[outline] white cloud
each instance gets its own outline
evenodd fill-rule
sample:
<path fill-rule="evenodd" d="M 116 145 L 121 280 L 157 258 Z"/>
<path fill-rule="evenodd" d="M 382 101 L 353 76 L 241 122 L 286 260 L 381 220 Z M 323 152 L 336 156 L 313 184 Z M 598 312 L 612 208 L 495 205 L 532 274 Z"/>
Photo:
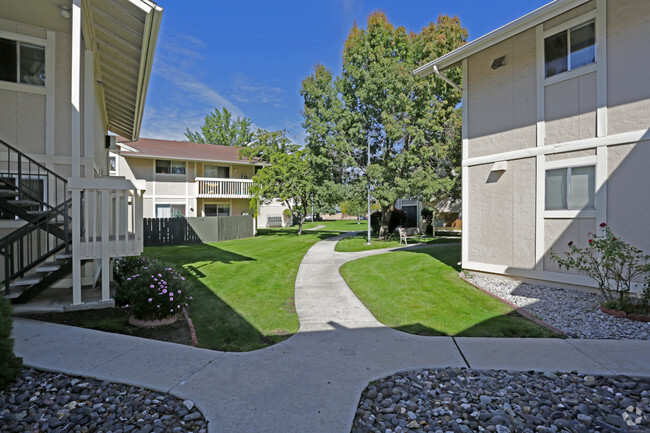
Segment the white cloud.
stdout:
<path fill-rule="evenodd" d="M 234 83 L 231 97 L 236 100 L 243 103 L 255 102 L 260 103 L 272 103 L 275 107 L 282 106 L 282 100 L 281 95 L 283 91 L 280 87 L 263 86 L 251 84 L 249 79 L 243 74 L 236 74 L 233 79 Z"/>

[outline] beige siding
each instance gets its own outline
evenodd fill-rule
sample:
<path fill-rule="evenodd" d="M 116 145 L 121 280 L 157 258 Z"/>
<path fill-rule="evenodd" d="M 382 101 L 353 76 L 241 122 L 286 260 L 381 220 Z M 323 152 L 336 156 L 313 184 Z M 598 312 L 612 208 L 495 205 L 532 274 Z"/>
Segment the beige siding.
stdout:
<path fill-rule="evenodd" d="M 535 242 L 535 158 L 509 161 L 507 170 L 500 175 L 491 171 L 491 164 L 469 167 L 469 196 L 470 210 L 466 216 L 469 240 L 469 261 L 474 262 L 511 266 L 527 269 L 535 268 L 534 246 Z"/>
<path fill-rule="evenodd" d="M 234 171 L 232 175 L 231 173 L 231 177 L 241 179 L 243 175 L 246 175 L 248 179 L 252 179 L 255 173 L 255 166 L 233 165 Z"/>
<path fill-rule="evenodd" d="M 546 162 L 553 161 L 557 161 L 576 158 L 588 157 L 596 155 L 596 149 L 587 149 L 580 151 L 568 152 L 553 154 L 549 154 L 545 156 Z"/>
<path fill-rule="evenodd" d="M 244 213 L 248 213 L 250 215 L 254 215 L 250 208 L 250 200 L 246 199 L 233 199 L 231 206 L 231 216 L 239 216 Z"/>
<path fill-rule="evenodd" d="M 596 137 L 596 80 L 596 72 L 585 75 L 551 85 L 545 87 L 545 115 L 546 127 L 545 144 L 554 144 Z"/>
<path fill-rule="evenodd" d="M 609 1 L 607 25 L 608 36 L 607 45 L 608 89 L 607 93 L 608 101 L 608 134 L 614 134 L 630 131 L 645 130 L 650 126 L 650 86 L 648 82 L 650 67 L 650 1 L 644 0 L 618 0 L 614 3 Z"/>
<path fill-rule="evenodd" d="M 56 45 L 55 62 L 56 66 L 55 109 L 55 133 L 54 154 L 61 155 L 71 156 L 71 81 L 71 48 L 72 44 L 70 35 L 66 34 L 56 33 Z"/>
<path fill-rule="evenodd" d="M 555 272 L 566 272 L 566 270 L 560 270 L 556 263 L 550 259 L 550 250 L 553 249 L 560 255 L 569 250 L 568 243 L 572 241 L 579 247 L 583 248 L 587 246 L 589 232 L 594 233 L 598 227 L 595 218 L 580 218 L 572 219 L 568 218 L 562 219 L 558 218 L 556 219 L 544 219 L 544 249 L 545 253 L 544 260 L 544 270 Z"/>
<path fill-rule="evenodd" d="M 650 140 L 640 143 L 610 147 L 608 154 L 608 171 L 609 179 L 607 187 L 607 221 L 613 231 L 623 239 L 647 252 L 650 252 L 650 172 L 647 167 L 650 160 Z"/>
<path fill-rule="evenodd" d="M 155 183 L 156 185 L 156 197 L 173 195 L 174 196 L 186 196 L 186 181 L 185 176 L 179 175 L 169 175 L 167 176 L 162 176 L 156 179 Z"/>
<path fill-rule="evenodd" d="M 130 179 L 134 179 L 153 180 L 153 165 L 152 160 L 148 159 L 132 158 L 124 158 L 127 164 L 121 165 L 121 170 L 123 166 L 125 171 L 120 171 L 120 176 L 125 176 Z"/>
<path fill-rule="evenodd" d="M 532 147 L 536 146 L 536 82 L 535 75 L 536 65 L 535 48 L 535 30 L 529 30 L 485 50 L 468 59 L 468 90 L 470 97 L 468 104 L 468 136 L 470 140 L 469 152 L 472 157 Z M 506 65 L 496 70 L 490 69 L 493 59 L 506 55 Z"/>
<path fill-rule="evenodd" d="M 549 20 L 544 23 L 543 27 L 544 31 L 550 29 L 563 23 L 579 16 L 592 10 L 596 9 L 596 1 L 592 0 L 571 10 Z"/>

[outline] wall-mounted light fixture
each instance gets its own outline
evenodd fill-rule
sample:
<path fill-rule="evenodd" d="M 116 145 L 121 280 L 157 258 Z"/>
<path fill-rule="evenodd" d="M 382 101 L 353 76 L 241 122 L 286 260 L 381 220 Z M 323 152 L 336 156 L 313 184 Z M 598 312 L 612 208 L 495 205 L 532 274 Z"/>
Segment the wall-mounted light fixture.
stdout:
<path fill-rule="evenodd" d="M 493 63 L 492 61 L 491 69 L 495 70 L 501 67 L 505 66 L 505 56 L 501 56 L 501 57 L 494 59 Z"/>
<path fill-rule="evenodd" d="M 507 161 L 498 161 L 494 163 L 491 169 L 491 172 L 503 172 L 507 170 Z"/>
<path fill-rule="evenodd" d="M 60 8 L 60 15 L 65 19 L 70 19 L 71 15 L 71 12 L 69 7 L 64 5 L 61 5 Z"/>

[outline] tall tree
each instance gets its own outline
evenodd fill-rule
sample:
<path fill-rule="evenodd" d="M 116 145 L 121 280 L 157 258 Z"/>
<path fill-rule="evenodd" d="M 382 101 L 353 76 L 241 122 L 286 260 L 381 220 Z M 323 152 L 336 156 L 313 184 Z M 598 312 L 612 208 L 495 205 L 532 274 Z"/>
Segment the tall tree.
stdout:
<path fill-rule="evenodd" d="M 231 113 L 224 107 L 221 112 L 216 108 L 204 118 L 204 122 L 199 131 L 192 131 L 186 127 L 185 137 L 191 142 L 215 144 L 221 145 L 242 147 L 251 142 L 253 138 L 253 133 L 251 130 L 252 121 L 246 117 L 242 117 L 233 119 Z"/>
<path fill-rule="evenodd" d="M 460 113 L 457 108 L 461 97 L 459 92 L 439 78 L 420 79 L 411 74 L 415 68 L 463 44 L 468 34 L 460 25 L 458 18 L 440 16 L 436 24 L 431 23 L 419 33 L 409 33 L 402 27 L 395 28 L 381 11 L 369 15 L 366 31 L 354 24 L 344 45 L 342 74 L 334 80 L 326 68 L 317 65 L 313 74 L 303 81 L 302 92 L 305 101 L 304 126 L 307 131 L 307 147 L 315 154 L 321 157 L 320 165 L 340 168 L 328 172 L 341 176 L 343 183 L 363 181 L 370 182 L 373 196 L 381 205 L 382 219 L 380 238 L 388 237 L 388 224 L 395 200 L 404 197 L 421 197 L 427 199 L 442 196 L 453 196 L 458 193 L 460 166 Z M 460 71 L 452 70 L 448 74 L 453 81 L 460 82 Z M 371 163 L 367 168 L 367 149 L 370 145 Z"/>
<path fill-rule="evenodd" d="M 259 204 L 269 202 L 274 199 L 280 199 L 290 211 L 293 218 L 297 219 L 299 226 L 298 235 L 302 235 L 302 229 L 305 218 L 308 214 L 316 192 L 315 181 L 308 151 L 293 143 L 286 137 L 286 131 L 266 131 L 262 130 L 256 134 L 256 138 L 251 144 L 240 151 L 240 156 L 250 159 L 257 158 L 269 163 L 253 177 L 251 208 L 257 209 Z"/>

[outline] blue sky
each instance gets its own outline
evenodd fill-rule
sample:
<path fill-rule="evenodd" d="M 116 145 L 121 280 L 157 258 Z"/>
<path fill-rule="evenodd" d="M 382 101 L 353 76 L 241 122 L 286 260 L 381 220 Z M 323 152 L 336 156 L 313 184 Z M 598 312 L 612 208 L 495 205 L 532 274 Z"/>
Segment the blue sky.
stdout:
<path fill-rule="evenodd" d="M 268 129 L 286 129 L 296 142 L 303 143 L 305 135 L 300 112 L 303 104 L 299 91 L 302 80 L 312 73 L 314 65 L 322 63 L 338 76 L 341 70 L 343 44 L 354 22 L 365 28 L 368 15 L 375 10 L 383 10 L 392 24 L 417 32 L 430 22 L 435 22 L 439 14 L 456 15 L 469 33 L 469 40 L 475 39 L 545 4 L 551 0 L 402 0 L 292 0 L 286 1 L 156 0 L 164 10 L 140 137 L 183 140 L 185 128 L 198 129 L 206 115 L 215 108 L 225 107 L 236 115 L 249 117 L 255 126 Z"/>

